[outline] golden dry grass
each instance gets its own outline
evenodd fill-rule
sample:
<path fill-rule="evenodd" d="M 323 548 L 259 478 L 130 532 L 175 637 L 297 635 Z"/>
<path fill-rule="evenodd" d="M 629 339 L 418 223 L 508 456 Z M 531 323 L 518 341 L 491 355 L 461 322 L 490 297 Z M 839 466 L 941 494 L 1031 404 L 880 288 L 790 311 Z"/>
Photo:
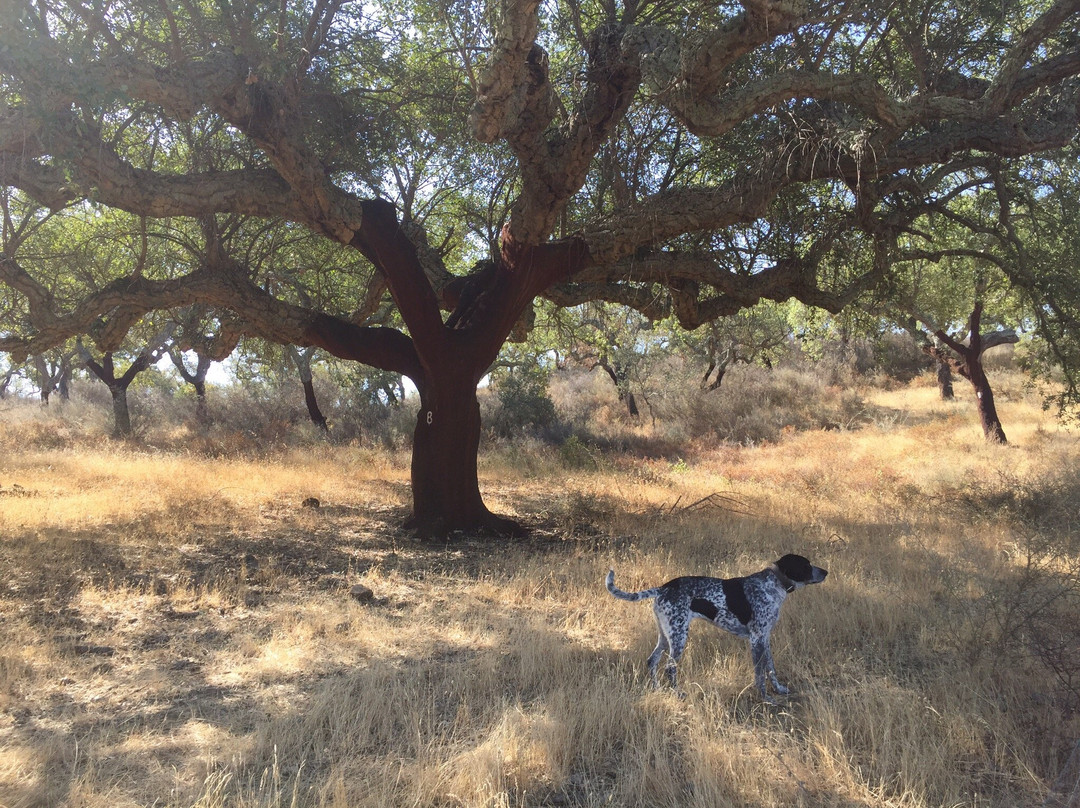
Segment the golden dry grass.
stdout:
<path fill-rule="evenodd" d="M 1000 407 L 1011 446 L 984 445 L 969 401 L 944 406 L 926 384 L 867 394 L 867 427 L 797 434 L 763 447 L 698 447 L 679 462 L 596 455 L 589 469 L 562 463 L 555 449 L 486 453 L 481 462 L 488 503 L 535 526 L 531 539 L 513 543 L 419 543 L 396 529 L 408 502 L 408 457 L 349 447 L 320 447 L 251 458 L 216 459 L 81 440 L 44 442 L 30 438 L 62 428 L 55 414 L 7 412 L 0 476 L 0 806 L 747 806 L 1040 806 L 1080 733 L 1075 701 L 1008 621 L 1047 593 L 1066 593 L 1047 607 L 1068 606 L 1074 567 L 1080 445 L 1012 381 L 1002 385 Z M 647 688 L 644 661 L 656 638 L 649 606 L 616 601 L 603 590 L 602 577 L 612 564 L 623 588 L 642 588 L 687 572 L 722 575 L 748 573 L 790 550 L 831 569 L 826 584 L 793 595 L 773 640 L 777 666 L 797 694 L 777 708 L 763 704 L 747 686 L 753 676 L 744 642 L 697 625 L 680 671 L 687 699 Z M 355 582 L 371 587 L 377 602 L 361 605 L 347 595 Z M 323 501 L 318 511 L 299 507 L 308 495 Z"/>

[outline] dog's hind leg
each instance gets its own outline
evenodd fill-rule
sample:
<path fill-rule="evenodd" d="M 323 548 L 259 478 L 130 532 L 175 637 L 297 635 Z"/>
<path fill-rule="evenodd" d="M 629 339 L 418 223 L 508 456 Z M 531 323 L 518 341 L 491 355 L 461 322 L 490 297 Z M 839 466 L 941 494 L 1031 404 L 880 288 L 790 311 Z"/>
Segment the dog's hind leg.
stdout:
<path fill-rule="evenodd" d="M 687 643 L 688 633 L 684 630 L 671 638 L 670 642 L 669 657 L 665 672 L 672 689 L 678 690 L 677 679 L 677 666 Z"/>
<path fill-rule="evenodd" d="M 662 628 L 659 630 L 659 636 L 656 647 L 648 658 L 648 666 L 653 686 L 659 688 L 658 672 L 658 668 L 661 657 L 665 652 L 669 652 L 670 646 L 667 637 Z"/>

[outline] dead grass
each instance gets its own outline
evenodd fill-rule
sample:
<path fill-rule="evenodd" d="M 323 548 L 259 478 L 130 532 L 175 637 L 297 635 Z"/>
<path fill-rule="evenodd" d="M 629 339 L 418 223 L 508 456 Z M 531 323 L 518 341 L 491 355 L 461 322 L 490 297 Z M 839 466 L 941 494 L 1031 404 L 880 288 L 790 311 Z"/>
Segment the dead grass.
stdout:
<path fill-rule="evenodd" d="M 751 447 L 690 446 L 684 460 L 641 460 L 599 453 L 584 468 L 542 445 L 485 455 L 480 467 L 491 506 L 532 522 L 532 538 L 502 547 L 464 539 L 443 546 L 417 542 L 396 529 L 408 503 L 408 456 L 349 447 L 316 447 L 248 459 L 143 450 L 82 439 L 46 444 L 18 439 L 54 417 L 9 413 L 0 476 L 0 798 L 1 806 L 747 806 L 1040 806 L 1080 733 L 1076 695 L 1031 644 L 1035 633 L 1010 630 L 1030 609 L 1073 608 L 1080 445 L 1016 387 L 999 402 L 1010 446 L 984 446 L 969 402 L 941 405 L 928 384 L 868 394 L 862 429 L 787 433 L 779 443 Z M 773 641 L 778 666 L 797 694 L 778 709 L 763 704 L 749 691 L 750 657 L 740 640 L 697 627 L 682 667 L 687 699 L 647 689 L 644 661 L 655 639 L 650 609 L 609 598 L 600 581 L 611 564 L 624 588 L 653 585 L 679 573 L 745 573 L 790 550 L 831 569 L 826 585 L 793 596 Z M 357 582 L 374 590 L 376 602 L 359 604 L 347 592 Z M 308 495 L 323 501 L 318 510 L 300 507 Z"/>

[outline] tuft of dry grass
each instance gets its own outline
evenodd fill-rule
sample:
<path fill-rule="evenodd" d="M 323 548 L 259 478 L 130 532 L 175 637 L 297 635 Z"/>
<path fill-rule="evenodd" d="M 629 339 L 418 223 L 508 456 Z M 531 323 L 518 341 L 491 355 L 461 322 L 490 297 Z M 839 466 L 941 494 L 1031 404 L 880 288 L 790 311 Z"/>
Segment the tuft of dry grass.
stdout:
<path fill-rule="evenodd" d="M 19 806 L 675 806 L 998 807 L 1042 804 L 1080 734 L 1080 662 L 1069 654 L 1080 596 L 1075 529 L 1080 513 L 1080 443 L 1013 384 L 998 402 L 1011 445 L 983 445 L 969 400 L 944 405 L 922 378 L 908 386 L 866 392 L 851 429 L 783 432 L 778 441 L 742 447 L 698 442 L 679 457 L 638 458 L 588 447 L 589 464 L 545 445 L 497 446 L 480 459 L 488 503 L 533 525 L 530 539 L 500 544 L 464 537 L 450 543 L 420 543 L 397 528 L 408 507 L 408 457 L 399 451 L 320 445 L 245 456 L 104 444 L 52 414 L 6 411 L 0 482 L 0 806 Z M 757 700 L 745 642 L 697 625 L 680 671 L 687 698 L 648 688 L 644 662 L 655 640 L 651 611 L 607 596 L 601 580 L 610 565 L 625 588 L 645 587 L 684 573 L 728 575 L 755 571 L 785 552 L 801 552 L 831 571 L 826 584 L 793 595 L 773 639 L 777 665 L 796 693 L 777 708 Z M 70 430 L 71 440 L 26 440 L 46 428 Z M 348 595 L 357 582 L 375 591 L 375 601 L 361 604 Z M 311 495 L 323 502 L 318 510 L 300 506 Z"/>

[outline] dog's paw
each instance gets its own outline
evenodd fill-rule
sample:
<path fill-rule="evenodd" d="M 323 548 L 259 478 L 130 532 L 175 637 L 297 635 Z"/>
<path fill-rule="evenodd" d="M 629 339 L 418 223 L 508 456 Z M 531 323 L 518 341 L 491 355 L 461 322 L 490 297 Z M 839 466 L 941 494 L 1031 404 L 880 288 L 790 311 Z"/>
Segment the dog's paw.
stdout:
<path fill-rule="evenodd" d="M 776 693 L 780 695 L 785 695 L 785 696 L 790 694 L 790 689 L 782 684 L 778 682 L 774 681 L 773 683 Z"/>

